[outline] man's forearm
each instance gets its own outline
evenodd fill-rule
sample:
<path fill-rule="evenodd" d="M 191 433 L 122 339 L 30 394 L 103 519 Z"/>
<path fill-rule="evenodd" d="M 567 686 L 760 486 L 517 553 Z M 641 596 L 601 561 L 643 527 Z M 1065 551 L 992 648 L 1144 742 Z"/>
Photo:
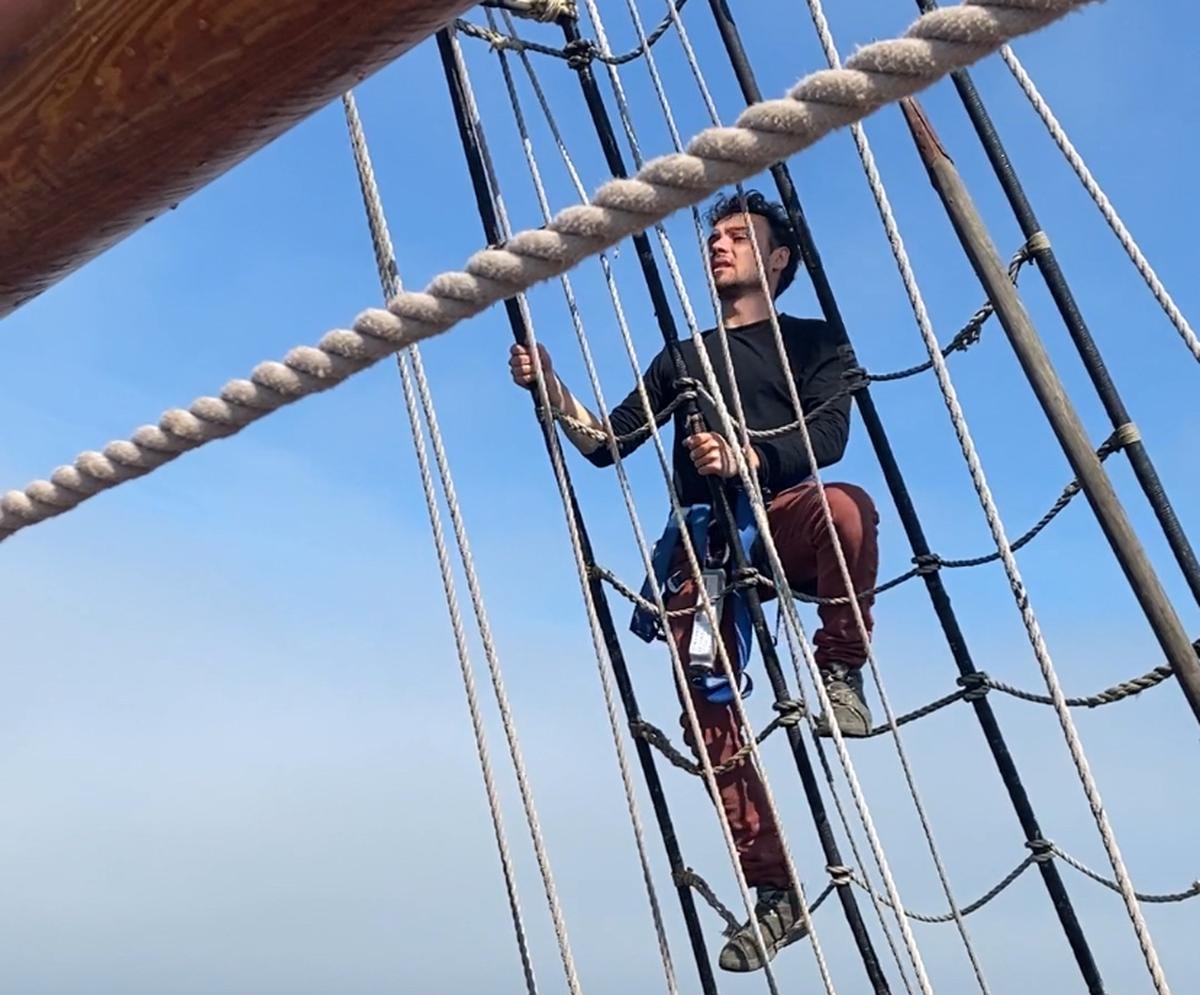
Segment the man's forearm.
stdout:
<path fill-rule="evenodd" d="M 579 426 L 583 426 L 594 431 L 603 432 L 603 426 L 600 420 L 572 394 L 560 378 L 556 377 L 559 395 L 557 407 L 564 414 L 579 424 L 564 421 L 560 422 L 569 441 L 584 455 L 590 454 L 605 444 L 603 440 L 597 439 Z"/>

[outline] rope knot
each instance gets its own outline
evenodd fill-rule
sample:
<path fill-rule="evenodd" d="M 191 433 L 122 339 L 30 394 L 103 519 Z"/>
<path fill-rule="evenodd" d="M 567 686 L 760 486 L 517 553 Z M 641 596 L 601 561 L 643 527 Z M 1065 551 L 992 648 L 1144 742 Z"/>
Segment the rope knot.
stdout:
<path fill-rule="evenodd" d="M 598 48 L 591 40 L 580 38 L 567 43 L 563 49 L 566 59 L 567 65 L 574 70 L 579 71 L 588 68 L 600 53 Z"/>
<path fill-rule="evenodd" d="M 768 580 L 755 568 L 748 566 L 734 570 L 730 589 L 739 589 L 750 588 L 768 584 Z"/>
<path fill-rule="evenodd" d="M 958 685 L 964 688 L 963 701 L 973 701 L 981 699 L 986 696 L 991 689 L 990 679 L 984 671 L 976 671 L 971 673 L 961 675 L 957 680 Z"/>
<path fill-rule="evenodd" d="M 677 377 L 672 384 L 672 388 L 677 398 L 686 399 L 693 399 L 699 396 L 701 387 L 700 382 L 694 378 L 688 377 Z"/>
<path fill-rule="evenodd" d="M 772 708 L 780 715 L 776 722 L 781 727 L 793 727 L 798 725 L 806 715 L 806 708 L 802 701 L 795 699 L 784 699 L 773 703 Z"/>
<path fill-rule="evenodd" d="M 826 867 L 832 884 L 836 887 L 847 886 L 852 883 L 853 877 L 852 869 L 844 865 L 830 865 Z"/>
<path fill-rule="evenodd" d="M 1126 422 L 1115 429 L 1111 437 L 1111 441 L 1118 447 L 1126 447 L 1137 442 L 1141 441 L 1140 431 L 1135 423 L 1131 422 Z"/>
<path fill-rule="evenodd" d="M 915 555 L 912 560 L 916 568 L 917 575 L 926 575 L 934 573 L 941 569 L 944 563 L 941 557 L 935 553 Z"/>
<path fill-rule="evenodd" d="M 1040 230 L 1031 235 L 1027 240 L 1023 248 L 1023 253 L 1030 257 L 1039 252 L 1045 251 L 1051 248 L 1051 243 L 1048 235 L 1044 231 Z"/>
<path fill-rule="evenodd" d="M 528 17 L 541 22 L 551 22 L 562 18 L 577 19 L 577 12 L 574 0 L 528 0 Z"/>
<path fill-rule="evenodd" d="M 844 389 L 850 393 L 854 393 L 868 386 L 871 378 L 866 369 L 856 363 L 849 365 L 842 372 L 842 377 L 844 384 Z"/>
<path fill-rule="evenodd" d="M 1054 851 L 1055 849 L 1053 842 L 1039 838 L 1026 841 L 1025 845 L 1031 852 L 1033 860 L 1038 863 L 1046 863 L 1053 859 L 1055 855 Z"/>

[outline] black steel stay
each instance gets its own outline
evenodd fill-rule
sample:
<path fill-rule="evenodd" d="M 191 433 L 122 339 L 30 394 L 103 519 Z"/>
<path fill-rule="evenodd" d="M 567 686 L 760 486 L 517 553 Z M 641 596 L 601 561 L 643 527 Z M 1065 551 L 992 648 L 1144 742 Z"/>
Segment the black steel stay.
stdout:
<path fill-rule="evenodd" d="M 716 995 L 717 987 L 693 893 L 685 878 L 686 867 L 662 784 L 649 743 L 635 737 L 634 745 L 675 884 L 702 990 L 707 995 Z M 479 136 L 468 112 L 464 85 L 454 56 L 453 43 L 448 31 L 444 29 L 437 34 L 438 46 L 485 236 L 490 244 L 499 244 L 504 238 L 483 161 Z M 603 585 L 596 574 L 593 547 L 567 471 L 564 464 L 571 515 L 578 533 L 589 576 L 588 583 L 627 720 L 631 725 L 641 720 L 641 714 Z M 519 343 L 529 342 L 529 332 L 516 299 L 507 299 L 505 307 L 514 339 Z M 538 417 L 548 454 L 554 444 L 552 427 Z"/>
<path fill-rule="evenodd" d="M 917 563 L 928 558 L 932 552 L 869 388 L 864 387 L 853 395 L 880 464 L 888 488 Z M 801 257 L 808 272 L 824 316 L 852 353 L 852 347 L 833 291 L 786 164 L 779 163 L 770 171 L 799 241 Z M 991 705 L 984 696 L 971 703 L 1027 841 L 1043 839 L 1041 828 Z M 1052 861 L 1037 865 L 1090 995 L 1104 995 L 1104 984 L 1060 873 Z M 923 575 L 927 591 L 960 675 L 978 674 L 941 576 L 934 571 Z M 756 103 L 763 98 L 726 0 L 708 0 L 746 103 Z"/>

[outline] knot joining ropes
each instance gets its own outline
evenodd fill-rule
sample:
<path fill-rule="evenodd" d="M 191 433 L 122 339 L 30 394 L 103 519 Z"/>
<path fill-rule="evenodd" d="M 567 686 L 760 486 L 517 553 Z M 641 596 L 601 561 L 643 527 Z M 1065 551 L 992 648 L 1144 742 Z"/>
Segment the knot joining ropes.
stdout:
<path fill-rule="evenodd" d="M 1026 848 L 1030 850 L 1032 860 L 1037 863 L 1046 863 L 1052 860 L 1056 854 L 1056 848 L 1053 842 L 1039 838 L 1027 840 L 1025 843 Z"/>
<path fill-rule="evenodd" d="M 568 42 L 562 50 L 568 66 L 572 69 L 578 71 L 588 68 L 595 59 L 601 54 L 599 49 L 594 42 L 588 39 L 580 38 Z"/>
<path fill-rule="evenodd" d="M 976 0 L 922 15 L 903 37 L 865 45 L 839 70 L 822 70 L 801 80 L 785 98 L 751 105 L 732 127 L 707 128 L 689 144 L 687 151 L 650 161 L 633 178 L 608 181 L 591 202 L 560 211 L 545 228 L 514 234 L 503 250 L 482 250 L 461 271 L 441 274 L 422 292 L 397 293 L 386 310 L 372 309 L 360 316 L 353 329 L 331 330 L 316 347 L 298 346 L 281 361 L 260 364 L 249 379 L 230 381 L 218 397 L 200 398 L 190 408 L 167 411 L 158 425 L 141 428 L 132 439 L 112 443 L 101 453 L 89 451 L 45 480 L 0 498 L 0 539 L 70 509 L 98 493 L 158 468 L 185 452 L 233 434 L 272 411 L 335 385 L 411 344 L 441 334 L 494 303 L 569 270 L 576 263 L 739 180 L 898 99 L 921 90 L 952 71 L 985 56 L 1013 38 L 1040 28 L 1093 0 Z"/>
<path fill-rule="evenodd" d="M 984 698 L 992 688 L 990 679 L 984 671 L 976 671 L 971 673 L 963 674 L 957 679 L 956 683 L 963 688 L 962 700 L 972 702 Z"/>

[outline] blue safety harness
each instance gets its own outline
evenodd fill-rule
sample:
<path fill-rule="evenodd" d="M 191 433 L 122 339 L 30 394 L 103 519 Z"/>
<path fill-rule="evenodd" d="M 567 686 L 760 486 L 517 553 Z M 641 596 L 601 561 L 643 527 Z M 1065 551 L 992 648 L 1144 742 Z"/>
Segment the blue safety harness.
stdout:
<path fill-rule="evenodd" d="M 687 528 L 704 570 L 720 570 L 723 576 L 720 600 L 715 606 L 719 618 L 727 611 L 733 611 L 736 657 L 732 662 L 739 677 L 740 693 L 744 698 L 752 692 L 753 683 L 745 669 L 750 654 L 751 620 L 746 593 L 730 584 L 730 570 L 733 560 L 727 548 L 710 542 L 715 531 L 712 527 L 714 513 L 710 504 L 697 503 L 683 509 Z M 678 592 L 687 574 L 686 569 L 671 573 L 671 567 L 681 538 L 679 522 L 672 513 L 652 552 L 653 575 L 660 588 L 669 594 Z M 710 702 L 723 705 L 732 701 L 733 695 L 729 680 L 719 665 L 715 668 L 692 665 L 689 669 L 688 680 Z M 734 506 L 734 518 L 742 549 L 750 558 L 759 535 L 747 495 L 739 489 Z M 631 631 L 646 642 L 668 638 L 663 621 L 654 611 L 639 607 L 634 611 L 630 626 Z M 653 598 L 651 580 L 647 577 L 640 592 L 648 601 Z M 720 625 L 713 638 L 720 639 Z"/>

